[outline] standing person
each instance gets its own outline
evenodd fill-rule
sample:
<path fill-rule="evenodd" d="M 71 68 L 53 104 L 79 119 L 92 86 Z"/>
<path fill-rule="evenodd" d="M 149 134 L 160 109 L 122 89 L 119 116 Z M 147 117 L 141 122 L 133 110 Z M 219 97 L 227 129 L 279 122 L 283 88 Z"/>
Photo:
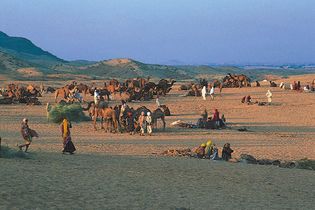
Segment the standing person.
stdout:
<path fill-rule="evenodd" d="M 162 105 L 160 103 L 159 100 L 159 96 L 157 96 L 156 100 L 156 104 L 158 108 Z"/>
<path fill-rule="evenodd" d="M 63 149 L 62 153 L 65 154 L 67 152 L 71 153 L 69 154 L 74 154 L 74 151 L 76 151 L 76 149 L 72 141 L 71 136 L 70 128 L 72 128 L 71 122 L 69 122 L 65 117 L 63 121 L 61 124 L 61 129 L 63 141 Z"/>
<path fill-rule="evenodd" d="M 202 91 L 201 90 L 202 94 L 203 100 L 206 100 L 206 94 L 207 90 L 206 92 L 206 86 L 203 86 Z"/>
<path fill-rule="evenodd" d="M 272 100 L 272 94 L 270 90 L 268 90 L 266 94 L 267 100 L 268 98 L 268 103 L 271 104 Z"/>
<path fill-rule="evenodd" d="M 149 112 L 147 112 L 146 122 L 147 126 L 147 132 L 151 137 L 152 133 L 152 120 L 151 113 Z"/>
<path fill-rule="evenodd" d="M 301 88 L 301 82 L 299 80 L 297 83 L 297 90 L 300 90 Z"/>
<path fill-rule="evenodd" d="M 215 121 L 216 126 L 217 128 L 220 127 L 220 121 L 219 112 L 216 108 L 213 113 L 213 117 L 212 120 Z"/>
<path fill-rule="evenodd" d="M 133 115 L 132 112 L 128 112 L 127 115 L 127 121 L 126 119 L 127 123 L 127 133 L 128 131 L 130 135 L 133 135 L 134 133 L 135 128 Z"/>
<path fill-rule="evenodd" d="M 214 99 L 214 94 L 215 90 L 213 85 L 210 90 L 210 96 L 213 101 Z"/>
<path fill-rule="evenodd" d="M 37 133 L 33 130 L 30 129 L 28 125 L 28 120 L 29 119 L 25 118 L 22 120 L 21 129 L 21 134 L 25 142 L 24 144 L 20 145 L 18 145 L 18 146 L 21 151 L 24 146 L 25 148 L 25 152 L 27 152 L 30 145 L 32 141 L 32 137 L 38 137 Z"/>
<path fill-rule="evenodd" d="M 141 115 L 139 117 L 138 122 L 139 120 L 140 132 L 140 136 L 144 136 L 145 131 L 146 127 L 146 117 L 144 113 L 145 112 L 141 112 Z"/>
<path fill-rule="evenodd" d="M 100 99 L 100 95 L 98 90 L 99 89 L 95 88 L 94 93 L 94 99 L 95 107 L 97 107 L 99 103 Z"/>

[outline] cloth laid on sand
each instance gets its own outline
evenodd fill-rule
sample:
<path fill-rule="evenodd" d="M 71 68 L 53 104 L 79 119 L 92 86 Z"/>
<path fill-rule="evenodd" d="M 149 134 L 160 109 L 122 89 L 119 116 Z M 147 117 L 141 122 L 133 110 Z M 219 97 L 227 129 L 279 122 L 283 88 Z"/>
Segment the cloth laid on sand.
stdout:
<path fill-rule="evenodd" d="M 180 120 L 178 120 L 173 122 L 172 121 L 171 126 L 177 127 L 190 128 L 198 128 L 196 124 L 190 123 L 186 123 Z"/>

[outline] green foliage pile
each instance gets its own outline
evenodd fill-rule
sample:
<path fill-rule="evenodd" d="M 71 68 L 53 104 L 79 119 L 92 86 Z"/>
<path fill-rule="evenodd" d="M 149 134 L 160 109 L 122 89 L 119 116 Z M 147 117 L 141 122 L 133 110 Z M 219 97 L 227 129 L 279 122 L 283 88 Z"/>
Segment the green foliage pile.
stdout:
<path fill-rule="evenodd" d="M 86 116 L 85 115 L 82 108 L 80 104 L 69 104 L 71 105 L 65 104 L 59 104 L 53 107 L 52 107 L 48 114 L 48 120 L 51 122 L 57 123 L 61 123 L 62 122 L 64 118 L 66 118 L 71 121 L 78 122 L 83 121 L 87 121 L 89 118 Z"/>

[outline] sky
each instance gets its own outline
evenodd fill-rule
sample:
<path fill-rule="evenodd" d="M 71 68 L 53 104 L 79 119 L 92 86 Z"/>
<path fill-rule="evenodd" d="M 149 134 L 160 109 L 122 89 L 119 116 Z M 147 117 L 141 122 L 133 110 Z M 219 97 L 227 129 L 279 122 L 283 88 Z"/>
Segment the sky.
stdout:
<path fill-rule="evenodd" d="M 114 58 L 130 58 L 147 63 L 174 64 L 294 64 L 315 63 L 315 0 L 309 0 L 88 0 L 0 0 L 0 30 L 11 36 L 17 36 L 26 37 L 42 48 L 66 60 L 82 59 L 95 61 Z"/>

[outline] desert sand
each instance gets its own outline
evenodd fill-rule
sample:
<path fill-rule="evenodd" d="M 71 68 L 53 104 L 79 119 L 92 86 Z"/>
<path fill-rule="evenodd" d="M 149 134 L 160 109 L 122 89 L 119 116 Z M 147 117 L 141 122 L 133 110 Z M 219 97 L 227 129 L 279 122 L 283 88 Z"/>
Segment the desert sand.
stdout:
<path fill-rule="evenodd" d="M 208 205 L 214 208 L 259 209 L 311 209 L 314 205 L 314 181 L 315 175 L 313 171 L 294 169 L 283 169 L 272 166 L 247 165 L 182 158 L 161 157 L 157 155 L 168 149 L 192 148 L 210 139 L 220 148 L 228 141 L 234 150 L 233 157 L 237 157 L 244 152 L 259 158 L 264 158 L 288 160 L 295 160 L 304 158 L 315 159 L 315 116 L 314 105 L 315 93 L 304 93 L 277 88 L 269 88 L 267 84 L 262 83 L 262 87 L 237 88 L 223 89 L 222 95 L 216 94 L 215 100 L 203 101 L 201 97 L 181 97 L 186 91 L 178 91 L 176 87 L 167 96 L 160 99 L 161 104 L 169 106 L 172 116 L 166 117 L 167 127 L 165 131 L 158 129 L 153 136 L 141 137 L 137 135 L 105 133 L 102 129 L 95 132 L 91 122 L 73 123 L 72 137 L 78 151 L 73 156 L 61 154 L 62 145 L 59 125 L 47 121 L 45 108 L 46 102 L 53 102 L 53 94 L 46 94 L 40 99 L 44 105 L 39 106 L 11 105 L 0 105 L 0 134 L 3 144 L 14 148 L 16 144 L 22 142 L 19 131 L 21 119 L 25 117 L 29 118 L 30 127 L 39 133 L 40 138 L 34 140 L 30 148 L 29 159 L 0 159 L 0 209 L 44 209 L 51 208 L 72 209 L 209 209 Z M 195 123 L 205 108 L 211 113 L 215 107 L 227 118 L 229 129 L 213 130 L 178 128 L 170 127 L 170 123 L 176 120 Z M 240 102 L 243 96 L 250 95 L 254 101 L 267 101 L 265 94 L 268 89 L 273 92 L 273 104 L 269 106 L 245 105 Z M 315 75 L 302 75 L 280 81 L 300 80 L 302 85 L 313 81 Z M 155 100 L 147 102 L 128 103 L 135 108 L 144 105 L 151 109 L 156 108 Z M 248 132 L 239 132 L 237 128 L 248 128 Z M 111 105 L 119 104 L 119 101 L 111 101 Z M 58 86 L 65 84 L 58 81 Z M 54 82 L 46 82 L 54 85 Z"/>

